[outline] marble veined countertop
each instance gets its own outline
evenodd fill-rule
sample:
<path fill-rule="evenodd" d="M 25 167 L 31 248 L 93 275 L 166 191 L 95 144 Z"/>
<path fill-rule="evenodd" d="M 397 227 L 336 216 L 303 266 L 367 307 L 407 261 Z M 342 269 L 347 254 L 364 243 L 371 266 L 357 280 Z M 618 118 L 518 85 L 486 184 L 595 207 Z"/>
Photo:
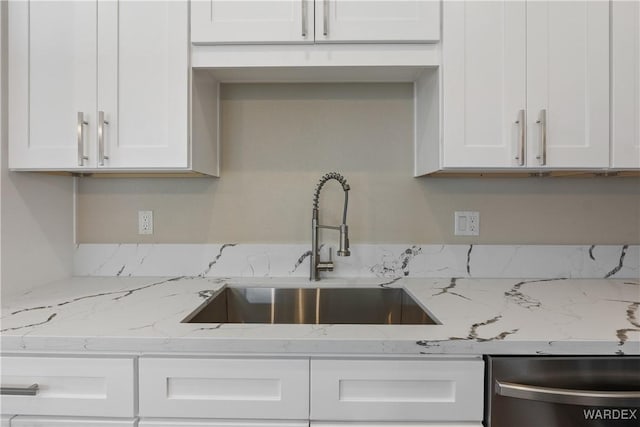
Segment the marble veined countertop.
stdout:
<path fill-rule="evenodd" d="M 1 318 L 1 349 L 3 353 L 37 353 L 212 354 L 220 353 L 249 354 L 386 354 L 409 355 L 434 354 L 640 354 L 640 281 L 626 279 L 428 279 L 406 278 L 394 279 L 327 279 L 318 283 L 322 287 L 403 287 L 439 321 L 440 325 L 298 325 L 244 324 L 189 324 L 180 322 L 222 286 L 311 286 L 305 278 L 271 278 L 255 279 L 239 278 L 171 277 L 167 278 L 75 277 L 36 288 L 3 300 Z"/>

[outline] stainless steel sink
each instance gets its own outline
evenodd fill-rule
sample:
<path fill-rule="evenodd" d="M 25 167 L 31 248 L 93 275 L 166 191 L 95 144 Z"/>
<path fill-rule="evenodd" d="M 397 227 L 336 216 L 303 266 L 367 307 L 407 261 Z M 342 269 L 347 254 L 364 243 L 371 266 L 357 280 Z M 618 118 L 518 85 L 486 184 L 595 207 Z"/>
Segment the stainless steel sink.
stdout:
<path fill-rule="evenodd" d="M 400 288 L 247 288 L 225 287 L 182 321 L 192 323 L 250 323 L 273 324 L 435 324 L 438 323 L 423 310 L 409 294 Z"/>

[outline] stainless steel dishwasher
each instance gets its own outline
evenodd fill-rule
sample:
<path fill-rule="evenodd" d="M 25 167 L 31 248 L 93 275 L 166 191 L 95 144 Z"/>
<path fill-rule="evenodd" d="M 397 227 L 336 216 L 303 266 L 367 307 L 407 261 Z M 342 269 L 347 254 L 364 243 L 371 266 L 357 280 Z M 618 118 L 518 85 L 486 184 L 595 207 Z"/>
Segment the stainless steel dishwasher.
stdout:
<path fill-rule="evenodd" d="M 551 356 L 530 357 L 526 356 L 487 356 L 487 383 L 485 411 L 485 427 L 595 427 L 640 426 L 640 356 L 581 356 L 577 357 Z"/>

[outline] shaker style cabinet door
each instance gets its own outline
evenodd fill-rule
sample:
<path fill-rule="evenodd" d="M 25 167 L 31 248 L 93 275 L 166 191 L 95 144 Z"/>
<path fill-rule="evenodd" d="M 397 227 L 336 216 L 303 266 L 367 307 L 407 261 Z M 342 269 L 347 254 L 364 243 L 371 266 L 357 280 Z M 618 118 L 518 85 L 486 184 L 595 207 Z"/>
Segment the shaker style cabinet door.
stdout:
<path fill-rule="evenodd" d="M 311 361 L 311 403 L 310 416 L 313 421 L 327 421 L 330 426 L 332 421 L 351 421 L 360 426 L 366 421 L 379 422 L 411 422 L 434 423 L 475 422 L 480 423 L 482 419 L 483 402 L 484 362 L 480 360 L 362 360 L 320 359 Z"/>
<path fill-rule="evenodd" d="M 252 44 L 269 43 L 273 44 L 290 43 L 313 43 L 314 25 L 314 19 L 313 0 L 191 0 L 191 40 L 193 44 L 218 43 L 237 43 Z"/>
<path fill-rule="evenodd" d="M 601 0 L 591 1 L 527 1 L 527 96 L 528 156 L 530 166 L 557 168 L 605 168 L 609 163 L 609 2 Z"/>
<path fill-rule="evenodd" d="M 308 418 L 309 406 L 309 361 L 305 359 L 224 359 L 140 358 L 139 363 L 139 416 L 146 418 L 202 418 L 261 420 L 269 419 L 280 420 L 304 420 Z"/>
<path fill-rule="evenodd" d="M 499 1 L 443 2 L 443 83 L 443 120 L 441 169 L 461 169 L 598 169 L 609 167 L 609 2 L 604 0 L 584 1 L 540 1 L 507 0 Z"/>
<path fill-rule="evenodd" d="M 86 165 L 95 158 L 95 134 L 90 131 L 96 124 L 96 16 L 97 1 L 81 1 L 67 2 L 11 0 L 8 5 L 8 36 L 9 112 L 9 167 L 13 169 L 74 169 Z"/>
<path fill-rule="evenodd" d="M 202 420 L 174 419 L 154 419 L 150 420 L 142 419 L 138 423 L 137 427 L 309 427 L 309 423 L 302 421 L 298 422 L 294 421 L 254 420 L 217 420 L 213 419 L 209 420 Z"/>
<path fill-rule="evenodd" d="M 87 0 L 63 1 L 34 1 L 12 0 L 9 5 L 9 168 L 18 170 L 113 171 L 184 170 L 190 168 L 189 123 L 189 47 L 188 20 L 189 3 L 185 0 L 139 1 Z"/>
<path fill-rule="evenodd" d="M 24 415 L 51 416 L 118 417 L 133 418 L 135 410 L 135 392 L 134 359 L 120 358 L 30 357 L 29 356 L 2 357 L 2 386 L 14 389 L 5 392 L 0 398 L 3 413 Z"/>
<path fill-rule="evenodd" d="M 191 5 L 191 39 L 193 44 L 223 44 L 227 43 L 248 44 L 331 43 L 382 43 L 389 42 L 416 43 L 433 42 L 440 40 L 440 0 L 433 0 L 192 0 Z"/>
<path fill-rule="evenodd" d="M 442 166 L 446 168 L 500 168 L 524 165 L 522 152 L 524 141 L 524 113 L 526 106 L 526 64 L 525 3 L 521 1 L 457 1 L 443 3 L 443 141 Z"/>
<path fill-rule="evenodd" d="M 189 164 L 188 138 L 189 68 L 188 1 L 98 1 L 98 91 L 97 116 L 98 167 L 122 169 L 136 169 L 187 168 Z"/>
<path fill-rule="evenodd" d="M 371 1 L 355 0 L 315 0 L 315 42 L 376 42 L 380 43 L 389 42 L 434 42 L 440 40 L 440 2 L 436 0 L 375 0 Z"/>
<path fill-rule="evenodd" d="M 629 1 L 613 0 L 612 5 L 612 115 L 611 167 L 615 168 L 630 169 L 640 168 L 640 1 Z"/>
<path fill-rule="evenodd" d="M 11 427 L 134 427 L 137 425 L 134 419 L 128 419 L 90 418 L 71 418 L 38 417 L 30 416 L 17 416 L 11 420 Z"/>

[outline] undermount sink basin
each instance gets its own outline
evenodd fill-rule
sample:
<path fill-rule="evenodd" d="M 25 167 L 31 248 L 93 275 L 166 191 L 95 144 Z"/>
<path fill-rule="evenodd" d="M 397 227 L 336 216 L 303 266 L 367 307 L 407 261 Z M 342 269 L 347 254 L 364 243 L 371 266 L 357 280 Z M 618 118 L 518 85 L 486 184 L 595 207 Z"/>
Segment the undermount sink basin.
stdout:
<path fill-rule="evenodd" d="M 398 288 L 250 288 L 225 287 L 182 321 L 188 323 L 250 323 L 273 324 L 435 324 L 438 323 L 424 311 L 407 292 Z"/>

